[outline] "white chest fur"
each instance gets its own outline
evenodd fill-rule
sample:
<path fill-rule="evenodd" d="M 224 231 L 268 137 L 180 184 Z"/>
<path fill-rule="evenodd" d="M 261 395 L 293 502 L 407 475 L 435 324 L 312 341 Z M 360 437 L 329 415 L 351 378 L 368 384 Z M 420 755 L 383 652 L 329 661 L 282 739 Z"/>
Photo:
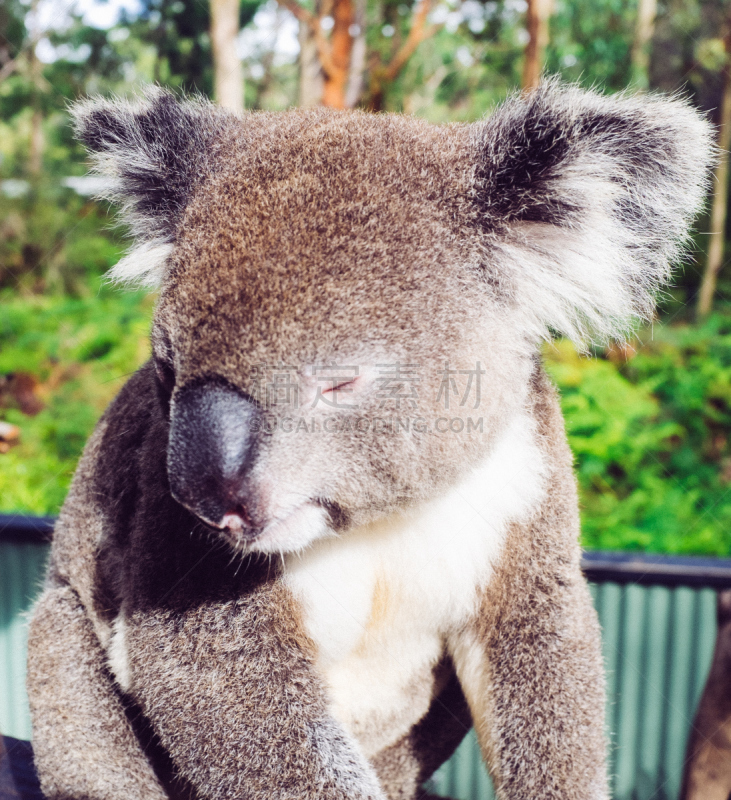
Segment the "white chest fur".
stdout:
<path fill-rule="evenodd" d="M 303 605 L 307 629 L 318 649 L 318 662 L 330 694 L 333 713 L 359 739 L 368 757 L 399 738 L 426 712 L 431 701 L 433 668 L 442 654 L 444 637 L 473 612 L 478 589 L 487 583 L 503 543 L 507 523 L 527 516 L 541 500 L 544 489 L 544 458 L 536 445 L 533 422 L 522 414 L 504 431 L 487 460 L 461 483 L 442 496 L 411 510 L 348 532 L 342 536 L 317 542 L 305 554 L 285 557 L 285 580 Z"/>

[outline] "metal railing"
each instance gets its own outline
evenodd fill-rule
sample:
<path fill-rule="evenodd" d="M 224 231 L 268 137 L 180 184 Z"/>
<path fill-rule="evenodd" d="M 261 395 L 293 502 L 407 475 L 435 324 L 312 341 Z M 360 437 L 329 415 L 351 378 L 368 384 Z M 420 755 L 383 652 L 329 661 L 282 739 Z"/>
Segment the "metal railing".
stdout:
<path fill-rule="evenodd" d="M 0 514 L 0 542 L 35 543 L 50 543 L 55 522 L 55 517 L 41 517 L 16 514 Z"/>

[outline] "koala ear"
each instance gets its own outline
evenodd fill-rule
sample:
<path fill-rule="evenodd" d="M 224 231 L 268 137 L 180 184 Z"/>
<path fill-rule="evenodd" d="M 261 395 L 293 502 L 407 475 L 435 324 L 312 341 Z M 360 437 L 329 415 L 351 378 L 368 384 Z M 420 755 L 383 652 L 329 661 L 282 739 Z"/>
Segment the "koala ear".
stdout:
<path fill-rule="evenodd" d="M 130 101 L 93 98 L 76 103 L 71 109 L 77 138 L 86 146 L 92 156 L 94 171 L 110 178 L 100 196 L 121 206 L 124 218 L 131 228 L 136 240 L 135 247 L 109 272 L 112 280 L 151 286 L 158 285 L 165 273 L 165 265 L 176 237 L 176 232 L 191 193 L 201 178 L 210 172 L 221 133 L 237 118 L 201 98 L 179 99 L 170 92 L 154 87 L 146 90 L 140 98 Z"/>
<path fill-rule="evenodd" d="M 551 80 L 529 94 L 511 98 L 489 118 L 473 127 L 478 155 L 473 192 L 480 224 L 487 233 L 490 253 L 487 269 L 495 269 L 496 284 L 505 288 L 525 316 L 530 336 L 548 337 L 550 329 L 581 344 L 626 336 L 637 319 L 651 318 L 658 290 L 669 279 L 671 263 L 681 255 L 693 219 L 703 202 L 714 151 L 709 123 L 684 100 L 641 95 L 605 97 Z"/>

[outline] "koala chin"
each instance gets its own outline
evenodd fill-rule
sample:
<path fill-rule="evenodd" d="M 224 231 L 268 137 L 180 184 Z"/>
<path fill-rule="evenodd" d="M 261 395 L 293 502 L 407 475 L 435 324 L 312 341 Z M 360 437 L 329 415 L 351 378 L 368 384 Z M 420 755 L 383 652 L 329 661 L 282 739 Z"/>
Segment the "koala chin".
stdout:
<path fill-rule="evenodd" d="M 90 438 L 56 527 L 47 581 L 30 626 L 28 679 L 38 771 L 48 800 L 411 800 L 473 725 L 500 800 L 605 800 L 604 675 L 598 623 L 580 567 L 576 487 L 556 393 L 540 362 L 540 345 L 554 334 L 569 337 L 583 347 L 626 335 L 638 319 L 648 319 L 703 199 L 713 150 L 709 125 L 682 100 L 650 96 L 605 97 L 550 80 L 531 93 L 513 96 L 482 122 L 439 126 L 404 116 L 314 109 L 234 115 L 207 103 L 152 88 L 133 101 L 90 99 L 75 106 L 76 132 L 109 182 L 105 197 L 120 205 L 136 243 L 110 273 L 114 281 L 157 288 L 151 359 L 128 381 Z"/>

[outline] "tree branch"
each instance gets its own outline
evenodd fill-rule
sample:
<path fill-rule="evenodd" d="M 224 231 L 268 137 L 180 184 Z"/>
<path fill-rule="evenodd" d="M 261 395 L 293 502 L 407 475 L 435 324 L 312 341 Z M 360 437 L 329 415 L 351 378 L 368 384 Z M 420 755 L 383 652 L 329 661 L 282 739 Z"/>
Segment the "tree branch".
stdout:
<path fill-rule="evenodd" d="M 287 9 L 301 22 L 308 25 L 314 32 L 314 27 L 317 17 L 311 12 L 302 6 L 295 0 L 278 0 L 278 3 Z"/>
<path fill-rule="evenodd" d="M 0 83 L 1 83 L 12 74 L 17 68 L 17 59 L 11 59 L 4 64 L 0 70 Z"/>
<path fill-rule="evenodd" d="M 432 0 L 422 0 L 414 10 L 412 25 L 406 40 L 396 53 L 391 61 L 385 68 L 383 72 L 383 78 L 389 82 L 394 80 L 422 42 L 436 34 L 443 26 L 439 24 L 426 25 L 428 15 L 432 6 Z"/>
<path fill-rule="evenodd" d="M 299 22 L 308 26 L 312 32 L 317 46 L 318 56 L 323 71 L 326 75 L 330 76 L 334 73 L 335 69 L 332 59 L 332 55 L 330 45 L 328 40 L 323 33 L 321 25 L 322 17 L 327 15 L 317 16 L 304 7 L 296 0 L 277 0 L 279 4 L 283 6 L 293 14 Z"/>

